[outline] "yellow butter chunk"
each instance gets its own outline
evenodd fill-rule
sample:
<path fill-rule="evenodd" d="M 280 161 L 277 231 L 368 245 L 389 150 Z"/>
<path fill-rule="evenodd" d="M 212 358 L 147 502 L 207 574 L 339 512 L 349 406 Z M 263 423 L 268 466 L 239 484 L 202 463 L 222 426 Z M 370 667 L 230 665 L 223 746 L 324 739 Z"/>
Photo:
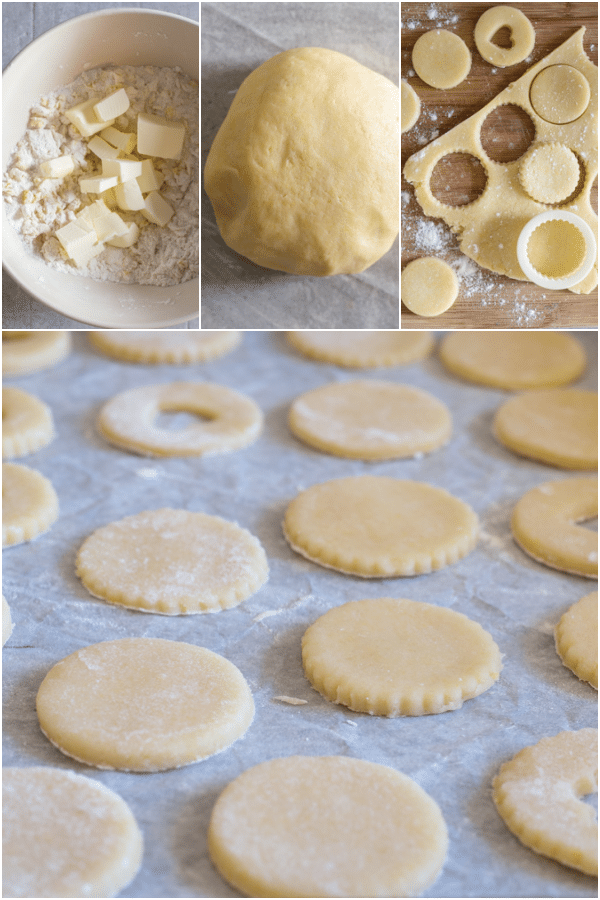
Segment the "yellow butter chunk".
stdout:
<path fill-rule="evenodd" d="M 151 222 L 162 227 L 168 223 L 174 214 L 174 210 L 170 205 L 157 191 L 153 191 L 146 197 L 144 208 L 141 209 L 142 214 Z"/>
<path fill-rule="evenodd" d="M 140 210 L 144 210 L 145 202 L 139 186 L 135 178 L 118 184 L 115 188 L 115 194 L 118 206 L 123 210 L 127 211 Z"/>
<path fill-rule="evenodd" d="M 158 191 L 164 181 L 164 177 L 154 169 L 153 162 L 149 159 L 142 160 L 142 174 L 136 178 L 143 193 L 148 193 L 152 191 Z"/>
<path fill-rule="evenodd" d="M 132 133 L 124 133 L 110 126 L 100 132 L 101 137 L 111 145 L 125 153 L 131 153 L 136 145 L 136 136 Z"/>
<path fill-rule="evenodd" d="M 109 211 L 105 216 L 98 217 L 94 223 L 94 229 L 99 241 L 105 242 L 128 233 L 128 229 L 126 224 L 116 212 Z"/>
<path fill-rule="evenodd" d="M 117 185 L 118 181 L 117 177 L 93 176 L 92 177 L 80 178 L 79 183 L 80 190 L 84 193 L 101 193 Z"/>
<path fill-rule="evenodd" d="M 103 249 L 102 245 L 97 245 L 97 236 L 94 230 L 88 230 L 85 226 L 85 222 L 71 222 L 56 231 L 56 236 L 69 257 L 74 260 L 77 266 L 84 266 Z"/>
<path fill-rule="evenodd" d="M 97 156 L 102 159 L 116 159 L 121 151 L 117 147 L 113 147 L 99 136 L 94 136 L 88 143 L 89 149 Z"/>
<path fill-rule="evenodd" d="M 104 122 L 111 122 L 119 116 L 126 112 L 130 105 L 129 97 L 124 89 L 121 89 L 108 96 L 98 102 L 94 102 L 93 109 L 98 120 Z"/>
<path fill-rule="evenodd" d="M 40 172 L 47 177 L 59 178 L 64 177 L 72 172 L 75 166 L 72 156 L 68 155 L 64 155 L 50 160 L 45 161 L 40 164 Z"/>
<path fill-rule="evenodd" d="M 144 155 L 172 159 L 179 159 L 182 149 L 185 132 L 185 123 L 169 121 L 161 117 L 141 112 L 138 116 L 137 137 L 137 148 L 139 153 Z"/>
<path fill-rule="evenodd" d="M 108 121 L 99 121 L 94 111 L 94 105 L 97 101 L 94 98 L 83 102 L 69 109 L 65 110 L 64 114 L 67 118 L 79 131 L 85 137 L 89 137 L 100 131 L 108 125 L 112 124 L 114 120 Z"/>
<path fill-rule="evenodd" d="M 139 176 L 142 175 L 142 163 L 136 160 L 114 159 L 104 159 L 102 166 L 102 171 L 104 176 L 116 176 L 119 182 L 126 182 Z"/>
<path fill-rule="evenodd" d="M 133 246 L 136 242 L 139 236 L 139 227 L 135 222 L 125 223 L 124 221 L 125 229 L 124 233 L 116 236 L 111 239 L 107 239 L 106 241 L 109 245 L 121 248 L 127 248 Z"/>

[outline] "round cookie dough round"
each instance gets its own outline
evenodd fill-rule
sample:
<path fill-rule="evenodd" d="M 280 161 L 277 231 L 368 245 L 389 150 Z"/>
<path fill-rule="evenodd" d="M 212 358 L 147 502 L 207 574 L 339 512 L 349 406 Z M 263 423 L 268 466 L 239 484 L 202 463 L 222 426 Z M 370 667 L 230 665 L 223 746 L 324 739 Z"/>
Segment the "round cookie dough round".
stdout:
<path fill-rule="evenodd" d="M 445 90 L 458 86 L 468 76 L 471 65 L 471 55 L 465 43 L 458 35 L 443 29 L 435 29 L 420 36 L 413 47 L 412 56 L 412 63 L 416 73 L 425 83 L 432 87 Z"/>
<path fill-rule="evenodd" d="M 204 172 L 205 189 L 211 201 L 221 235 L 229 247 L 260 266 L 295 274 L 317 276 L 363 272 L 391 248 L 398 234 L 399 210 L 399 92 L 396 84 L 345 55 L 329 49 L 311 47 L 286 50 L 263 63 L 243 81 L 210 150 Z"/>
<path fill-rule="evenodd" d="M 168 615 L 203 613 L 236 606 L 257 591 L 268 579 L 267 558 L 259 541 L 249 532 L 236 524 L 215 516 L 185 510 L 157 509 L 132 515 L 98 529 L 85 540 L 76 557 L 77 574 L 90 593 L 108 602 L 143 611 Z"/>
<path fill-rule="evenodd" d="M 553 389 L 531 391 L 512 397 L 499 407 L 493 422 L 493 433 L 500 442 L 517 454 L 555 466 L 568 469 L 595 470 L 598 465 L 598 396 L 596 392 L 574 389 Z"/>
<path fill-rule="evenodd" d="M 581 598 L 562 616 L 555 630 L 556 650 L 564 665 L 568 668 L 581 680 L 587 682 L 597 690 L 598 686 L 598 592 L 595 591 Z"/>
<path fill-rule="evenodd" d="M 457 277 L 452 267 L 442 260 L 432 257 L 424 257 L 410 261 L 402 272 L 401 281 L 401 298 L 403 303 L 412 312 L 423 317 L 433 317 L 441 314 L 453 305 L 458 295 L 459 286 Z"/>
<path fill-rule="evenodd" d="M 586 365 L 585 351 L 579 341 L 570 334 L 546 331 L 536 332 L 484 332 L 462 331 L 446 335 L 440 345 L 439 356 L 447 370 L 461 378 L 479 384 L 509 390 L 522 390 L 563 385 L 572 382 L 582 374 Z"/>
<path fill-rule="evenodd" d="M 13 627 L 9 605 L 4 596 L 2 594 L 2 645 L 4 646 L 7 641 L 10 637 L 12 633 Z"/>
<path fill-rule="evenodd" d="M 535 46 L 535 31 L 529 20 L 522 11 L 514 7 L 503 4 L 486 10 L 477 21 L 474 32 L 474 38 L 478 51 L 484 60 L 497 67 L 508 67 L 523 61 L 529 56 Z M 511 33 L 511 48 L 504 48 L 493 43 L 493 37 L 502 27 L 507 27 Z"/>
<path fill-rule="evenodd" d="M 576 523 L 596 517 L 598 513 L 598 479 L 593 477 L 583 477 L 554 482 L 547 482 L 527 492 L 514 507 L 511 519 L 511 528 L 514 539 L 525 552 L 537 561 L 556 569 L 591 578 L 598 578 L 598 534 Z"/>
<path fill-rule="evenodd" d="M 36 707 L 41 730 L 61 752 L 82 762 L 100 768 L 142 772 L 152 772 L 176 768 L 200 761 L 230 746 L 246 732 L 254 717 L 254 703 L 250 689 L 241 672 L 228 660 L 204 648 L 187 643 L 151 638 L 126 638 L 87 646 L 58 662 L 46 675 L 37 694 Z"/>
<path fill-rule="evenodd" d="M 420 115 L 421 103 L 418 95 L 407 81 L 401 80 L 401 134 L 409 131 L 416 123 Z"/>
<path fill-rule="evenodd" d="M 531 148 L 522 159 L 519 169 L 519 178 L 521 185 L 530 198 L 544 204 L 554 204 L 566 200 L 576 190 L 580 177 L 580 166 L 576 156 L 565 144 L 555 143 L 545 143 Z"/>
<path fill-rule="evenodd" d="M 71 336 L 69 331 L 55 331 L 3 332 L 2 349 L 2 369 L 3 375 L 14 376 L 31 374 L 52 366 L 63 360 L 69 354 L 71 347 Z"/>
<path fill-rule="evenodd" d="M 598 733 L 596 729 L 587 728 L 576 731 L 565 731 L 523 749 L 511 760 L 503 765 L 493 783 L 493 798 L 499 813 L 507 826 L 523 844 L 536 852 L 589 875 L 598 875 L 598 829 L 593 808 L 580 799 L 583 795 L 597 790 L 597 761 Z"/>
<path fill-rule="evenodd" d="M 435 881 L 444 863 L 448 843 L 447 830 L 441 812 L 431 797 L 408 776 L 380 764 L 342 756 L 293 756 L 270 760 L 245 771 L 226 787 L 213 808 L 208 835 L 210 857 L 225 879 L 238 890 L 252 897 L 417 897 Z"/>
<path fill-rule="evenodd" d="M 554 124 L 566 124 L 577 120 L 586 110 L 590 101 L 590 86 L 586 77 L 577 69 L 569 65 L 552 65 L 542 69 L 532 82 L 530 90 L 530 101 L 536 113 L 547 122 Z"/>
<path fill-rule="evenodd" d="M 2 859 L 3 897 L 111 897 L 116 895 L 132 881 L 140 868 L 143 850 L 142 835 L 130 808 L 120 796 L 100 783 L 71 771 L 48 767 L 4 768 L 2 777 L 3 813 L 3 855 Z"/>
<path fill-rule="evenodd" d="M 54 436 L 53 418 L 50 408 L 36 397 L 16 387 L 2 387 L 2 455 L 4 460 L 23 456 L 42 448 L 51 442 Z"/>
<path fill-rule="evenodd" d="M 296 349 L 310 358 L 350 368 L 366 368 L 389 367 L 414 363 L 426 358 L 431 352 L 434 344 L 434 339 L 428 331 L 417 331 L 406 333 L 395 331 L 293 331 L 287 333 L 288 342 Z"/>
<path fill-rule="evenodd" d="M 405 599 L 382 598 L 353 601 L 331 609 L 315 621 L 304 634 L 302 641 L 302 657 L 305 674 L 315 689 L 330 701 L 344 705 L 355 711 L 388 717 L 436 714 L 460 708 L 464 701 L 482 694 L 497 680 L 502 667 L 500 651 L 491 637 L 480 625 L 454 610 Z"/>
<path fill-rule="evenodd" d="M 342 457 L 369 460 L 404 458 L 438 449 L 449 440 L 452 426 L 450 413 L 445 405 L 427 392 L 411 386 L 376 380 L 356 380 L 325 385 L 301 395 L 291 405 L 289 416 L 289 427 L 298 438 L 317 449 Z"/>
<path fill-rule="evenodd" d="M 220 357 L 236 348 L 241 341 L 241 334 L 237 331 L 209 331 L 195 332 L 190 330 L 178 331 L 167 330 L 156 332 L 110 332 L 92 331 L 89 336 L 90 341 L 95 347 L 111 357 L 124 361 L 148 364 L 186 364 L 207 362 Z"/>
<path fill-rule="evenodd" d="M 478 532 L 478 518 L 469 506 L 442 489 L 423 483 L 370 475 L 342 478 L 314 485 L 301 493 L 290 503 L 286 511 L 283 526 L 285 536 L 294 551 L 320 565 L 363 577 L 390 577 L 423 574 L 439 569 L 464 557 L 475 546 Z"/>
<path fill-rule="evenodd" d="M 6 547 L 32 540 L 47 531 L 58 518 L 59 510 L 58 498 L 50 481 L 38 471 L 19 464 L 11 463 L 3 463 L 2 470 L 2 546 Z"/>
<path fill-rule="evenodd" d="M 119 393 L 102 407 L 97 424 L 100 434 L 112 444 L 135 453 L 151 456 L 196 456 L 225 452 L 247 446 L 256 439 L 262 429 L 263 415 L 258 406 L 249 398 L 227 387 L 209 383 L 174 382 L 167 384 L 138 387 Z M 160 413 L 169 411 L 195 414 L 207 420 L 176 429 L 162 428 L 155 422 Z"/>

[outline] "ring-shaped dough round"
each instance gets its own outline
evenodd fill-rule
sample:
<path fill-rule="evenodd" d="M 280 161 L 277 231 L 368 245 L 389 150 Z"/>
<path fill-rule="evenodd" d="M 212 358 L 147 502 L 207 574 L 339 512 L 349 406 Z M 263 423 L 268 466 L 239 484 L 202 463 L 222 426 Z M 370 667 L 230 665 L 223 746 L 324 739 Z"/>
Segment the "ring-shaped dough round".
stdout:
<path fill-rule="evenodd" d="M 315 689 L 330 701 L 344 705 L 355 711 L 388 717 L 436 714 L 460 708 L 463 702 L 488 690 L 498 678 L 502 667 L 500 651 L 488 632 L 466 616 L 453 610 L 407 599 L 382 598 L 353 601 L 331 609 L 315 621 L 304 634 L 302 641 L 302 657 L 305 674 Z"/>
<path fill-rule="evenodd" d="M 453 374 L 470 382 L 508 390 L 520 390 L 558 386 L 572 382 L 582 374 L 586 365 L 585 351 L 579 341 L 570 334 L 546 331 L 538 332 L 466 332 L 452 332 L 445 336 L 440 345 L 439 355 L 444 366 Z"/>
<path fill-rule="evenodd" d="M 236 348 L 241 341 L 241 334 L 237 331 L 209 331 L 195 332 L 190 330 L 178 331 L 166 331 L 154 332 L 110 332 L 92 331 L 89 336 L 90 341 L 95 347 L 111 357 L 124 361 L 148 364 L 178 364 L 203 363 L 220 357 Z"/>
<path fill-rule="evenodd" d="M 556 650 L 564 665 L 568 668 L 581 680 L 587 682 L 597 690 L 598 686 L 598 592 L 595 591 L 583 597 L 569 608 L 561 618 L 555 629 L 555 638 Z"/>
<path fill-rule="evenodd" d="M 9 605 L 4 596 L 2 594 L 2 645 L 4 645 L 10 637 L 12 633 L 13 627 Z"/>
<path fill-rule="evenodd" d="M 22 465 L 13 463 L 4 463 L 2 467 L 2 546 L 7 547 L 32 540 L 47 531 L 58 518 L 59 510 L 58 498 L 50 481 L 38 471 Z"/>
<path fill-rule="evenodd" d="M 470 507 L 444 490 L 427 484 L 385 477 L 365 475 L 342 478 L 314 485 L 301 493 L 287 506 L 283 525 L 285 537 L 294 550 L 317 564 L 350 574 L 366 577 L 410 576 L 432 572 L 460 559 L 474 548 L 478 533 L 478 518 Z"/>
<path fill-rule="evenodd" d="M 14 376 L 31 374 L 52 366 L 63 360 L 69 354 L 71 347 L 71 336 L 69 331 L 58 331 L 3 332 L 2 351 L 2 369 L 3 375 Z"/>
<path fill-rule="evenodd" d="M 389 767 L 359 759 L 337 756 L 295 756 L 270 760 L 245 771 L 226 787 L 213 808 L 208 835 L 209 850 L 213 863 L 229 883 L 250 897 L 417 897 L 435 881 L 443 865 L 448 845 L 447 830 L 440 809 L 430 796 L 409 777 Z"/>
<path fill-rule="evenodd" d="M 410 84 L 402 79 L 401 84 L 401 134 L 409 131 L 416 123 L 420 114 L 421 105 L 419 97 Z"/>
<path fill-rule="evenodd" d="M 367 331 L 363 332 L 341 331 L 295 331 L 287 333 L 287 339 L 294 348 L 310 358 L 350 368 L 365 368 L 388 367 L 410 364 L 422 360 L 431 353 L 434 343 L 432 335 L 427 331 L 404 333 L 396 331 Z"/>
<path fill-rule="evenodd" d="M 531 391 L 512 397 L 499 407 L 493 422 L 493 431 L 496 438 L 513 452 L 561 468 L 584 470 L 596 470 L 598 465 L 598 396 L 596 392 L 572 389 L 552 389 Z"/>
<path fill-rule="evenodd" d="M 50 408 L 38 398 L 16 387 L 2 387 L 2 455 L 4 460 L 27 455 L 49 444 L 54 436 L 53 418 Z"/>
<path fill-rule="evenodd" d="M 484 60 L 497 67 L 508 67 L 521 62 L 529 56 L 535 46 L 535 31 L 529 20 L 521 10 L 511 6 L 501 5 L 486 10 L 478 20 L 474 32 L 474 40 L 480 54 Z M 495 34 L 504 26 L 511 30 L 511 48 L 498 47 L 492 40 Z"/>
<path fill-rule="evenodd" d="M 403 303 L 412 312 L 423 317 L 433 317 L 441 314 L 453 305 L 458 295 L 459 285 L 457 277 L 452 267 L 443 261 L 434 257 L 423 257 L 410 261 L 401 273 L 401 298 Z"/>
<path fill-rule="evenodd" d="M 356 380 L 325 385 L 301 395 L 292 402 L 289 415 L 289 427 L 296 436 L 306 443 L 322 451 L 347 458 L 370 460 L 405 458 L 432 451 L 444 445 L 450 438 L 452 426 L 451 416 L 446 406 L 428 392 L 411 386 L 376 380 Z"/>
<path fill-rule="evenodd" d="M 511 760 L 503 764 L 493 783 L 493 798 L 499 813 L 507 826 L 523 844 L 538 853 L 590 875 L 598 875 L 598 828 L 593 808 L 579 798 L 597 790 L 597 761 L 598 733 L 596 729 L 588 728 L 575 731 L 565 731 L 523 749 Z"/>
<path fill-rule="evenodd" d="M 143 611 L 168 615 L 203 613 L 236 606 L 257 591 L 268 579 L 267 558 L 259 541 L 249 531 L 219 517 L 185 510 L 157 509 L 132 515 L 98 529 L 85 540 L 76 557 L 77 574 L 90 593 L 108 602 Z"/>
<path fill-rule="evenodd" d="M 420 36 L 413 47 L 412 56 L 412 61 L 416 74 L 429 86 L 439 89 L 449 89 L 457 86 L 468 76 L 471 65 L 471 54 L 464 41 L 458 35 L 443 29 L 435 29 Z"/>
<path fill-rule="evenodd" d="M 556 569 L 591 578 L 598 578 L 598 537 L 596 533 L 576 523 L 590 519 L 598 515 L 598 479 L 591 476 L 544 483 L 526 493 L 515 505 L 511 519 L 511 528 L 514 539 L 525 552 L 537 561 Z"/>
<path fill-rule="evenodd" d="M 527 152 L 520 163 L 519 172 L 519 179 L 522 187 L 531 198 L 541 203 L 548 204 L 560 203 L 572 195 L 577 187 L 580 177 L 580 167 L 577 157 L 566 145 L 554 142 L 536 145 Z"/>
<path fill-rule="evenodd" d="M 55 664 L 43 680 L 37 694 L 36 707 L 41 730 L 56 747 L 66 755 L 97 768 L 144 772 L 152 772 L 176 768 L 200 761 L 230 746 L 246 732 L 254 717 L 254 703 L 250 689 L 241 672 L 225 658 L 207 649 L 187 643 L 151 638 L 124 638 L 84 647 Z"/>
<path fill-rule="evenodd" d="M 591 93 L 588 80 L 580 71 L 572 66 L 564 65 L 558 65 L 548 66 L 537 75 L 531 85 L 530 92 L 530 101 L 537 114 L 546 121 L 552 124 L 565 124 L 575 121 L 583 115 L 589 105 Z"/>
<path fill-rule="evenodd" d="M 114 897 L 131 882 L 140 868 L 143 850 L 142 835 L 130 808 L 120 796 L 100 783 L 71 771 L 48 767 L 4 768 L 2 776 L 3 820 L 3 855 L 2 859 L 3 897 Z"/>
<path fill-rule="evenodd" d="M 249 398 L 227 387 L 209 383 L 173 382 L 169 384 L 138 387 L 122 392 L 111 399 L 102 407 L 98 420 L 98 431 L 108 442 L 132 452 L 150 456 L 198 456 L 229 451 L 247 446 L 256 439 L 262 428 L 263 416 L 259 407 Z M 206 417 L 209 421 L 195 423 L 179 429 L 161 428 L 155 423 L 159 413 L 168 412 L 185 412 Z"/>

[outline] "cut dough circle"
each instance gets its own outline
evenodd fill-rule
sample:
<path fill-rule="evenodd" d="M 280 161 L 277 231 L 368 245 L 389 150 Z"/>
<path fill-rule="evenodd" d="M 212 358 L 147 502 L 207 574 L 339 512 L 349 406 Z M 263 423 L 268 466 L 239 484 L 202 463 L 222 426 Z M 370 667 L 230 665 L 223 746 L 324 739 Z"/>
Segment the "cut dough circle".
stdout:
<path fill-rule="evenodd" d="M 436 714 L 460 708 L 463 702 L 488 690 L 498 678 L 502 667 L 500 651 L 491 637 L 481 626 L 464 615 L 453 610 L 407 599 L 382 598 L 353 601 L 329 610 L 309 627 L 302 638 L 302 657 L 305 674 L 315 689 L 330 701 L 344 705 L 355 711 L 388 717 Z"/>
<path fill-rule="evenodd" d="M 598 479 L 591 476 L 544 483 L 526 493 L 515 506 L 511 518 L 511 528 L 514 539 L 525 552 L 537 561 L 556 569 L 591 578 L 598 578 L 598 545 L 596 533 L 576 523 L 593 518 L 598 515 Z"/>
<path fill-rule="evenodd" d="M 85 540 L 78 553 L 76 562 L 77 574 L 91 594 L 109 602 L 142 611 L 169 615 L 204 613 L 236 606 L 257 591 L 268 579 L 268 562 L 261 544 L 249 531 L 219 517 L 184 510 L 158 509 L 132 515 L 98 529 Z"/>
<path fill-rule="evenodd" d="M 356 380 L 321 386 L 296 398 L 291 405 L 289 416 L 289 427 L 296 436 L 309 445 L 338 456 L 368 460 L 404 458 L 432 451 L 444 445 L 450 439 L 452 423 L 449 411 L 443 403 L 426 391 L 410 386 L 375 380 Z"/>
<path fill-rule="evenodd" d="M 420 114 L 421 105 L 419 96 L 408 82 L 401 80 L 401 132 L 404 133 L 410 130 L 416 123 Z"/>
<path fill-rule="evenodd" d="M 523 844 L 538 853 L 590 875 L 598 875 L 598 829 L 593 808 L 580 799 L 583 795 L 597 790 L 597 757 L 598 733 L 596 729 L 588 728 L 577 731 L 565 731 L 523 749 L 511 760 L 503 765 L 493 783 L 493 798 L 499 813 L 507 826 Z"/>
<path fill-rule="evenodd" d="M 230 746 L 246 732 L 254 717 L 254 703 L 250 689 L 241 672 L 228 660 L 207 649 L 186 643 L 152 638 L 125 638 L 84 647 L 54 665 L 42 682 L 37 694 L 36 707 L 41 730 L 61 752 L 81 762 L 104 769 L 144 772 L 152 772 L 176 768 L 200 761 Z"/>
<path fill-rule="evenodd" d="M 184 364 L 205 362 L 218 358 L 236 348 L 241 341 L 241 334 L 237 331 L 208 331 L 196 332 L 189 330 L 179 331 L 141 332 L 108 332 L 94 331 L 89 334 L 90 341 L 95 347 L 111 357 L 125 361 L 149 364 Z"/>
<path fill-rule="evenodd" d="M 545 204 L 555 204 L 567 199 L 576 190 L 580 177 L 580 168 L 576 155 L 564 144 L 554 142 L 550 143 L 537 144 L 528 151 L 522 159 L 519 169 L 519 179 L 523 188 L 532 199 Z"/>
<path fill-rule="evenodd" d="M 513 397 L 500 406 L 493 420 L 493 432 L 497 439 L 515 453 L 555 466 L 569 469 L 592 470 L 598 467 L 598 394 L 592 391 L 570 389 L 533 390 Z"/>
<path fill-rule="evenodd" d="M 420 36 L 413 47 L 412 56 L 412 61 L 416 74 L 429 86 L 439 89 L 449 89 L 457 86 L 468 76 L 471 65 L 471 54 L 465 43 L 458 35 L 443 29 L 435 29 Z"/>
<path fill-rule="evenodd" d="M 243 81 L 209 151 L 203 178 L 222 237 L 228 246 L 260 266 L 295 274 L 318 276 L 362 272 L 388 251 L 399 233 L 399 90 L 393 82 L 343 54 L 329 49 L 311 47 L 289 49 L 264 62 Z"/>
<path fill-rule="evenodd" d="M 259 407 L 249 398 L 227 387 L 209 383 L 174 382 L 167 384 L 138 387 L 119 393 L 102 407 L 97 424 L 100 434 L 111 443 L 132 452 L 150 456 L 198 456 L 229 451 L 247 446 L 256 439 L 262 428 L 263 416 Z M 208 421 L 177 429 L 160 428 L 155 422 L 160 412 L 182 411 L 206 417 Z"/>
<path fill-rule="evenodd" d="M 582 374 L 586 366 L 585 352 L 579 341 L 570 334 L 546 331 L 542 332 L 466 332 L 452 332 L 445 336 L 440 345 L 439 356 L 446 369 L 461 378 L 479 384 L 509 390 L 519 390 L 558 386 L 572 382 Z"/>
<path fill-rule="evenodd" d="M 435 881 L 444 864 L 448 843 L 446 824 L 435 801 L 411 778 L 387 766 L 348 757 L 295 756 L 267 761 L 246 771 L 227 786 L 213 808 L 208 835 L 209 850 L 213 863 L 228 882 L 250 897 L 417 897 Z"/>
<path fill-rule="evenodd" d="M 130 808 L 120 796 L 100 783 L 71 771 L 48 767 L 4 768 L 2 777 L 3 813 L 3 897 L 111 897 L 116 895 L 132 881 L 140 868 L 143 850 L 142 835 Z"/>
<path fill-rule="evenodd" d="M 32 540 L 47 531 L 58 518 L 59 506 L 58 498 L 50 481 L 38 471 L 19 464 L 11 463 L 3 463 L 2 470 L 2 542 L 3 548 Z"/>
<path fill-rule="evenodd" d="M 570 607 L 561 618 L 555 629 L 556 650 L 564 665 L 568 668 L 581 680 L 587 682 L 597 690 L 598 686 L 598 591 L 586 595 Z"/>
<path fill-rule="evenodd" d="M 452 267 L 442 260 L 432 257 L 424 257 L 410 261 L 402 272 L 401 281 L 401 300 L 409 310 L 420 316 L 431 317 L 439 315 L 451 307 L 454 303 L 458 295 L 459 285 L 457 277 Z"/>
<path fill-rule="evenodd" d="M 4 596 L 2 594 L 2 645 L 4 645 L 10 637 L 12 633 L 13 627 L 9 605 Z"/>
<path fill-rule="evenodd" d="M 497 67 L 508 67 L 521 62 L 529 56 L 535 46 L 535 31 L 529 20 L 522 11 L 514 7 L 506 5 L 501 5 L 486 10 L 478 20 L 474 32 L 474 38 L 478 51 L 484 60 Z M 511 48 L 502 48 L 493 43 L 492 38 L 503 27 L 509 28 L 511 32 Z"/>
<path fill-rule="evenodd" d="M 293 331 L 287 333 L 287 340 L 296 349 L 308 357 L 321 361 L 351 368 L 366 368 L 387 367 L 410 364 L 424 359 L 432 352 L 435 338 L 427 331 L 404 333 L 393 331 L 338 332 L 332 331 Z"/>
<path fill-rule="evenodd" d="M 3 375 L 14 376 L 31 374 L 52 366 L 63 360 L 69 354 L 71 347 L 71 335 L 69 331 L 57 331 L 3 332 L 2 353 L 2 367 Z"/>
<path fill-rule="evenodd" d="M 366 577 L 384 577 L 407 576 L 432 572 L 460 559 L 474 548 L 478 533 L 478 518 L 470 507 L 444 490 L 424 483 L 368 475 L 343 478 L 314 485 L 301 493 L 290 503 L 286 511 L 283 526 L 285 536 L 293 550 L 318 564 L 350 574 Z"/>
<path fill-rule="evenodd" d="M 23 456 L 42 448 L 51 442 L 54 436 L 54 428 L 52 414 L 50 408 L 35 396 L 15 387 L 2 387 L 2 455 L 4 460 Z"/>
<path fill-rule="evenodd" d="M 590 100 L 590 86 L 586 77 L 577 69 L 569 65 L 553 65 L 542 69 L 532 82 L 530 93 L 530 99 L 533 107 L 539 116 L 547 122 L 554 124 L 564 124 L 572 122 L 581 117 L 588 107 Z"/>

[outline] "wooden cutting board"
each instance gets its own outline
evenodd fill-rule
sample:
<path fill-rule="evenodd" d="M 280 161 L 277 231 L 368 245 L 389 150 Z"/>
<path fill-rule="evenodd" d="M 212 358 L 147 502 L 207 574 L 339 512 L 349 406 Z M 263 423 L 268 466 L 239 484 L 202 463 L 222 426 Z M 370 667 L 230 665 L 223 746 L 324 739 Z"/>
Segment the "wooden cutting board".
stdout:
<path fill-rule="evenodd" d="M 504 69 L 493 67 L 479 56 L 473 37 L 475 24 L 484 11 L 495 4 L 473 3 L 422 3 L 402 2 L 401 56 L 402 78 L 409 81 L 421 99 L 421 113 L 417 126 L 402 136 L 402 168 L 409 156 L 472 115 L 540 60 L 571 36 L 581 25 L 585 25 L 584 48 L 592 61 L 598 65 L 598 5 L 594 3 L 510 3 L 525 12 L 535 29 L 536 43 L 530 60 Z M 585 296 L 566 291 L 549 291 L 528 282 L 517 281 L 482 269 L 461 254 L 457 240 L 443 220 L 427 218 L 414 197 L 412 186 L 402 178 L 402 267 L 415 257 L 431 255 L 459 264 L 462 273 L 459 297 L 451 309 L 434 319 L 416 316 L 402 305 L 401 316 L 402 328 L 511 328 L 598 327 L 598 292 Z M 431 88 L 412 73 L 411 50 L 420 35 L 434 28 L 446 28 L 462 37 L 472 54 L 472 67 L 467 79 L 456 88 L 444 91 Z M 437 189 L 444 189 L 450 202 L 461 203 L 475 198 L 486 182 L 484 171 L 465 157 L 461 165 L 449 164 L 436 170 Z M 514 159 L 528 147 L 534 133 L 528 116 L 511 115 L 509 110 L 498 118 L 488 137 L 494 142 L 495 159 Z M 496 37 L 500 46 L 509 46 L 507 32 Z M 597 212 L 597 183 L 592 200 Z"/>

